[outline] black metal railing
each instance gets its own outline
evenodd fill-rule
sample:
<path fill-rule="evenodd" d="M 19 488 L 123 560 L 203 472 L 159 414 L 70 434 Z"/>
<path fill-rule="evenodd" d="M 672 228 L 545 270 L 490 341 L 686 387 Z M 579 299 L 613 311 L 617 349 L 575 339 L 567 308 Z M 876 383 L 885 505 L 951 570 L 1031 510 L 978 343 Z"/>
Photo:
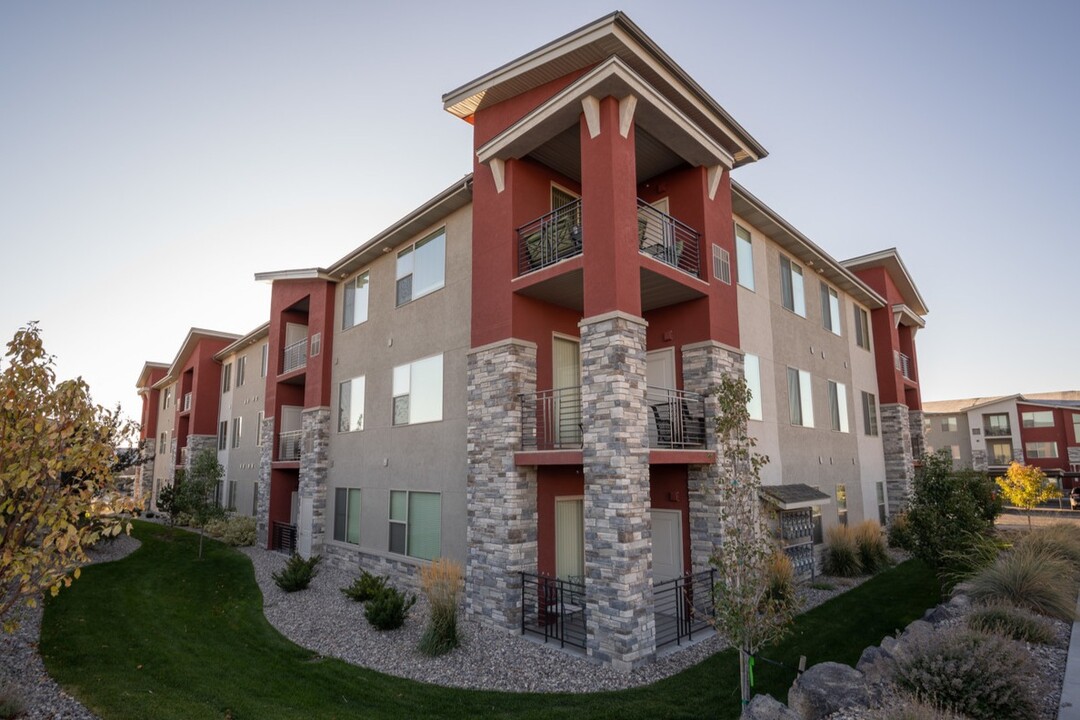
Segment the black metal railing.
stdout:
<path fill-rule="evenodd" d="M 518 272 L 520 276 L 582 253 L 581 199 L 578 199 L 518 228 Z"/>
<path fill-rule="evenodd" d="M 297 527 L 292 524 L 282 523 L 274 521 L 272 525 L 272 549 L 292 554 L 296 552 Z"/>
<path fill-rule="evenodd" d="M 283 431 L 279 434 L 278 461 L 295 461 L 300 459 L 301 452 L 302 430 L 295 430 L 293 431 Z"/>
<path fill-rule="evenodd" d="M 580 449 L 582 445 L 582 411 L 580 386 L 564 388 L 519 395 L 522 411 L 522 449 L 548 450 L 559 449 Z"/>
<path fill-rule="evenodd" d="M 521 600 L 522 604 L 521 623 L 522 634 L 531 633 L 544 637 L 544 641 L 555 640 L 563 647 L 568 645 L 584 649 L 586 645 L 586 611 L 584 578 L 561 579 L 536 573 L 522 572 Z"/>
<path fill-rule="evenodd" d="M 654 584 L 653 593 L 657 648 L 673 643 L 680 644 L 683 639 L 692 640 L 695 633 L 700 633 L 710 628 L 714 614 L 713 589 L 715 585 L 715 570 L 711 569 Z"/>
<path fill-rule="evenodd" d="M 640 251 L 666 264 L 696 277 L 700 277 L 700 234 L 689 226 L 651 206 L 643 200 L 638 199 L 638 226 Z"/>
<path fill-rule="evenodd" d="M 648 386 L 646 396 L 648 407 L 648 436 L 650 448 L 667 448 L 671 449 L 700 448 L 705 446 L 705 414 L 704 397 L 700 394 L 686 391 Z"/>

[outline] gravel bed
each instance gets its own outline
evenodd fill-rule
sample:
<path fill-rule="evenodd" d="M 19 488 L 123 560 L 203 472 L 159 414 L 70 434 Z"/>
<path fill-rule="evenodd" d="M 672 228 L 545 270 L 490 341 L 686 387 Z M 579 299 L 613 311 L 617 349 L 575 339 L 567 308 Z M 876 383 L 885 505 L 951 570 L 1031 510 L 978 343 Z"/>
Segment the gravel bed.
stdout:
<path fill-rule="evenodd" d="M 92 720 L 97 717 L 71 696 L 64 692 L 46 672 L 38 650 L 38 644 L 43 609 L 40 601 L 36 608 L 21 607 L 14 612 L 20 627 L 12 634 L 0 633 L 0 689 L 5 689 L 24 702 L 25 711 L 20 720 L 51 720 L 55 719 Z M 123 558 L 138 548 L 141 543 L 136 539 L 122 534 L 114 541 L 102 543 L 88 552 L 91 563 L 108 562 Z"/>

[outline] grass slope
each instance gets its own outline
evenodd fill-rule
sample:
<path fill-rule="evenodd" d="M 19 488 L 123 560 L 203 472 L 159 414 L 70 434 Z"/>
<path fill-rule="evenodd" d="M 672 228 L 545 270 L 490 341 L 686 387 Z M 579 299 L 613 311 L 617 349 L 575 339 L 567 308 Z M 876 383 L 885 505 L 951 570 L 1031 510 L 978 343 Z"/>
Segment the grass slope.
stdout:
<path fill-rule="evenodd" d="M 207 541 L 202 562 L 195 559 L 197 537 L 187 532 L 139 522 L 135 531 L 144 546 L 123 561 L 87 568 L 82 578 L 47 604 L 40 645 L 47 669 L 63 687 L 106 720 L 157 718 L 468 718 L 661 718 L 737 717 L 739 712 L 736 659 L 728 650 L 678 675 L 646 687 L 619 692 L 588 694 L 520 694 L 450 689 L 389 676 L 329 659 L 320 659 L 285 639 L 265 621 L 251 563 L 245 556 L 217 542 Z M 930 570 L 910 561 L 800 618 L 789 640 L 763 654 L 794 666 L 800 653 L 807 655 L 809 665 L 829 659 L 853 664 L 864 647 L 912 620 L 937 601 L 938 587 Z M 794 674 L 759 663 L 756 689 L 784 699 Z"/>

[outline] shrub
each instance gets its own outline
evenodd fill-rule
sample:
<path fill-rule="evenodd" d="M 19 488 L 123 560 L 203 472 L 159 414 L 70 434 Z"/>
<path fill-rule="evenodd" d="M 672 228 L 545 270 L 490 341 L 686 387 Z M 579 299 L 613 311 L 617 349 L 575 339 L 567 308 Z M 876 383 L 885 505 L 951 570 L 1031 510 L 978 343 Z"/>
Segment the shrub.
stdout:
<path fill-rule="evenodd" d="M 306 560 L 297 554 L 293 554 L 282 571 L 273 573 L 272 577 L 279 588 L 287 592 L 293 592 L 306 589 L 318 572 L 317 567 L 321 559 L 320 555 L 314 555 Z"/>
<path fill-rule="evenodd" d="M 1021 538 L 1018 544 L 1034 549 L 1038 549 L 1049 554 L 1056 554 L 1069 561 L 1074 568 L 1080 568 L 1080 528 L 1071 524 L 1057 523 L 1052 525 L 1041 527 L 1030 532 Z"/>
<path fill-rule="evenodd" d="M 12 684 L 0 685 L 0 720 L 7 720 L 19 717 L 26 712 L 26 704 L 17 687 Z"/>
<path fill-rule="evenodd" d="M 943 552 L 942 575 L 947 585 L 953 585 L 967 580 L 978 573 L 994 564 L 1001 552 L 1010 548 L 1009 543 L 994 536 L 968 532 L 964 534 L 965 539 L 960 548 L 947 550 Z"/>
<path fill-rule="evenodd" d="M 194 518 L 190 513 L 184 512 L 177 512 L 173 517 L 173 524 L 182 527 L 192 527 L 194 522 Z"/>
<path fill-rule="evenodd" d="M 966 618 L 967 625 L 970 629 L 1015 640 L 1047 645 L 1053 643 L 1056 638 L 1053 628 L 1047 620 L 1024 610 L 1005 604 L 976 607 Z"/>
<path fill-rule="evenodd" d="M 365 608 L 365 616 L 370 625 L 376 629 L 382 631 L 400 628 L 403 624 L 409 611 L 416 601 L 415 595 L 406 598 L 405 594 L 388 585 L 367 601 Z"/>
<path fill-rule="evenodd" d="M 855 526 L 853 533 L 854 539 L 858 549 L 859 557 L 863 572 L 867 574 L 873 574 L 890 566 L 891 562 L 881 527 L 876 521 L 868 520 Z"/>
<path fill-rule="evenodd" d="M 386 578 L 372 574 L 366 571 L 362 571 L 361 575 L 349 586 L 341 588 L 341 592 L 354 601 L 363 602 L 367 601 L 383 590 L 386 586 Z"/>
<path fill-rule="evenodd" d="M 890 547 L 905 550 L 910 550 L 912 546 L 911 532 L 907 512 L 899 512 L 892 520 L 888 528 L 888 543 Z"/>
<path fill-rule="evenodd" d="M 838 525 L 831 528 L 826 532 L 823 565 L 823 569 L 826 574 L 842 577 L 854 577 L 862 573 L 862 566 L 854 535 L 846 525 Z"/>
<path fill-rule="evenodd" d="M 430 608 L 429 622 L 419 644 L 420 651 L 426 655 L 435 656 L 444 654 L 459 646 L 460 642 L 457 626 L 457 619 L 459 596 L 462 583 L 462 568 L 458 563 L 446 558 L 440 558 L 430 564 L 421 568 L 420 575 L 422 589 L 428 600 Z"/>
<path fill-rule="evenodd" d="M 227 544 L 234 547 L 255 545 L 256 539 L 256 522 L 255 518 L 247 516 L 233 516 L 228 522 L 223 535 L 221 539 Z"/>
<path fill-rule="evenodd" d="M 1034 671 L 1028 653 L 1013 641 L 960 628 L 949 628 L 941 631 L 911 638 L 894 660 L 891 667 L 892 680 L 902 689 L 916 694 L 931 704 L 980 720 L 1022 720 L 1036 716 L 1037 706 L 1031 688 Z"/>
<path fill-rule="evenodd" d="M 1003 602 L 1031 610 L 1039 614 L 1070 621 L 1074 620 L 1076 597 L 1075 567 L 1060 555 L 1037 545 L 1022 544 L 1000 555 L 995 562 L 972 578 L 969 592 L 973 599 L 988 604 Z"/>
<path fill-rule="evenodd" d="M 767 578 L 766 600 L 783 604 L 788 604 L 796 601 L 795 574 L 793 563 L 787 554 L 781 551 L 776 551 L 770 557 L 766 566 Z"/>
<path fill-rule="evenodd" d="M 811 588 L 818 590 L 827 591 L 831 591 L 836 589 L 836 585 L 832 583 L 825 581 L 815 581 L 810 584 Z"/>
<path fill-rule="evenodd" d="M 227 529 L 229 520 L 222 518 L 212 520 L 207 523 L 204 529 L 207 535 L 213 538 L 218 539 L 223 538 Z"/>
<path fill-rule="evenodd" d="M 871 710 L 865 720 L 967 720 L 964 716 L 943 709 L 939 706 L 927 702 L 909 694 L 901 694 L 887 700 L 882 707 Z"/>

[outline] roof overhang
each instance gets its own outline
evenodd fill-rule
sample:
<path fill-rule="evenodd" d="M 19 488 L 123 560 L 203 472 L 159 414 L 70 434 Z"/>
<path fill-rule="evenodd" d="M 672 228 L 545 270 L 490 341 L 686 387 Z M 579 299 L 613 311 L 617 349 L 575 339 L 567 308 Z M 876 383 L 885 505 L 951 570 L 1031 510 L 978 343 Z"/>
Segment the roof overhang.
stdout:
<path fill-rule="evenodd" d="M 472 175 L 469 174 L 441 192 L 330 266 L 325 272 L 328 279 L 340 280 L 369 264 L 378 257 L 444 219 L 452 213 L 468 205 L 472 199 Z"/>
<path fill-rule="evenodd" d="M 444 109 L 465 120 L 480 110 L 572 73 L 604 62 L 614 55 L 660 92 L 726 149 L 737 166 L 763 158 L 768 152 L 635 24 L 623 12 L 614 12 L 582 27 L 473 80 L 443 96 Z"/>
<path fill-rule="evenodd" d="M 886 300 L 777 213 L 732 179 L 732 208 L 734 213 L 765 234 L 786 252 L 861 303 L 871 309 L 886 307 Z"/>
<path fill-rule="evenodd" d="M 583 111 L 590 118 L 590 109 L 600 99 L 610 96 L 617 98 L 637 125 L 659 138 L 663 138 L 664 144 L 692 166 L 714 167 L 720 165 L 731 170 L 735 161 L 731 153 L 693 120 L 648 83 L 616 55 L 606 60 L 550 98 L 478 149 L 477 156 L 481 163 L 521 157 L 578 123 Z"/>
<path fill-rule="evenodd" d="M 267 322 L 247 334 L 243 336 L 214 355 L 214 359 L 220 362 L 230 355 L 248 347 L 259 340 L 268 336 L 270 323 Z"/>
<path fill-rule="evenodd" d="M 964 413 L 987 406 L 1008 401 L 1015 401 L 1023 397 L 1019 394 L 1004 396 L 981 397 L 966 399 L 935 401 L 924 401 L 922 405 L 924 414 L 955 414 Z"/>
<path fill-rule="evenodd" d="M 928 313 L 928 309 L 911 276 L 895 248 L 890 248 L 885 250 L 857 257 L 842 261 L 842 265 L 854 272 L 875 267 L 880 267 L 884 268 L 898 288 L 904 300 L 904 304 L 910 308 L 916 315 L 924 316 Z"/>
<path fill-rule="evenodd" d="M 920 329 L 925 327 L 925 321 L 909 307 L 905 304 L 894 304 L 892 307 L 894 322 L 898 327 L 902 325 L 915 328 Z"/>
<path fill-rule="evenodd" d="M 333 278 L 327 274 L 326 270 L 322 268 L 302 268 L 256 273 L 255 280 L 261 282 L 268 282 L 294 280 L 332 280 Z"/>
<path fill-rule="evenodd" d="M 151 380 L 156 371 L 167 372 L 170 366 L 166 363 L 146 362 L 143 367 L 137 380 L 136 387 L 141 393 L 149 389 L 152 385 Z"/>
<path fill-rule="evenodd" d="M 781 510 L 793 510 L 831 504 L 832 497 L 809 485 L 793 484 L 770 485 L 762 486 L 760 491 L 761 497 Z"/>
<path fill-rule="evenodd" d="M 160 389 L 169 385 L 176 381 L 179 377 L 184 364 L 190 355 L 202 340 L 225 340 L 233 343 L 241 337 L 236 334 L 191 327 L 175 358 L 169 368 L 167 374 L 153 385 L 153 389 Z"/>

